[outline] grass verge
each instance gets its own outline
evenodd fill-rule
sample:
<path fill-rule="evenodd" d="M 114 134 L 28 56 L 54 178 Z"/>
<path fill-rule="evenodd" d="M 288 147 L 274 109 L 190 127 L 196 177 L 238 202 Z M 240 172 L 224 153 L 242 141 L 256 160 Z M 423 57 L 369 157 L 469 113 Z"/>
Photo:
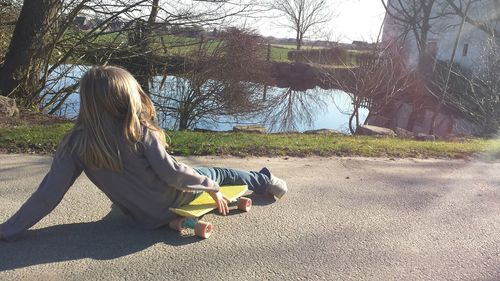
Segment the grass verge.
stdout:
<path fill-rule="evenodd" d="M 184 131 L 185 132 L 167 131 L 171 141 L 169 150 L 175 155 L 223 155 L 246 156 L 265 156 L 269 157 L 282 156 L 351 156 L 404 158 L 408 157 L 425 158 L 465 158 L 481 154 L 496 158 L 500 153 L 500 140 L 473 139 L 460 141 L 443 141 L 425 142 L 392 138 L 381 138 L 362 136 L 287 134 L 272 134 L 264 135 L 260 134 L 228 133 L 208 133 Z M 63 124 L 22 126 L 7 128 L 0 128 L 0 150 L 4 152 L 23 153 L 54 153 L 60 138 L 73 127 L 71 123 L 61 123 Z"/>

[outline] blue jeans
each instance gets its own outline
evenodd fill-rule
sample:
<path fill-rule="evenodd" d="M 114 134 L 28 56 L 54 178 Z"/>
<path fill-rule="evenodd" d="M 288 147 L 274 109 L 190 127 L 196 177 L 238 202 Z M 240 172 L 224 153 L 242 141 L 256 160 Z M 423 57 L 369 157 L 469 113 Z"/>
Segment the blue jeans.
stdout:
<path fill-rule="evenodd" d="M 263 193 L 267 192 L 267 186 L 270 181 L 270 172 L 265 168 L 259 172 L 249 171 L 251 172 L 234 169 L 227 168 L 209 167 L 195 167 L 197 168 L 192 168 L 200 174 L 208 177 L 216 182 L 221 186 L 228 185 L 247 185 L 249 189 L 257 193 Z"/>

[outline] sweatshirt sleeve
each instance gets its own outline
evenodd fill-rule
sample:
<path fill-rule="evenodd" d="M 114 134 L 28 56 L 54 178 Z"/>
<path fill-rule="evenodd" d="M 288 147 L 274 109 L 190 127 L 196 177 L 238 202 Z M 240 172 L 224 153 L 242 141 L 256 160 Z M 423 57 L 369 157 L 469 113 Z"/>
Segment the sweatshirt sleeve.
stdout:
<path fill-rule="evenodd" d="M 203 191 L 219 191 L 219 185 L 214 181 L 205 176 L 200 175 L 190 167 L 174 160 L 167 152 L 165 148 L 157 138 L 157 137 L 153 135 L 149 129 L 145 129 L 144 138 L 144 153 L 150 164 L 157 175 L 168 185 L 182 191 L 194 191 L 198 190 Z"/>
<path fill-rule="evenodd" d="M 59 203 L 69 188 L 81 173 L 82 169 L 80 162 L 75 156 L 68 153 L 63 153 L 58 150 L 53 160 L 50 170 L 45 177 L 35 192 L 31 196 L 13 216 L 0 226 L 0 238 L 10 241 L 14 240 L 23 232 L 38 222 L 55 208 Z"/>

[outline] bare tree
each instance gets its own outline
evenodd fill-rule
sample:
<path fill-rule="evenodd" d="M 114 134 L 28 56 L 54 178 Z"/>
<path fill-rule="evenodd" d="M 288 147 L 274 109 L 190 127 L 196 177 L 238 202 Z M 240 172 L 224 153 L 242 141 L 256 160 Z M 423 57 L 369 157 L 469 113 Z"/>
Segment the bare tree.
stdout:
<path fill-rule="evenodd" d="M 486 1 L 482 0 L 446 0 L 450 7 L 453 13 L 463 18 L 468 23 L 476 27 L 486 33 L 493 38 L 500 38 L 500 32 L 492 22 L 498 22 L 500 19 L 500 2 L 497 0 Z M 481 13 L 479 18 L 471 15 L 467 13 L 468 6 L 477 4 L 478 5 L 485 5 L 492 4 L 490 11 L 485 13 Z"/>
<path fill-rule="evenodd" d="M 193 128 L 198 122 L 210 120 L 216 122 L 221 117 L 241 117 L 262 110 L 261 94 L 262 86 L 248 81 L 263 79 L 265 65 L 260 62 L 257 58 L 262 56 L 261 51 L 264 51 L 258 37 L 232 28 L 222 36 L 222 40 L 217 42 L 204 42 L 198 50 L 194 50 L 191 56 L 193 65 L 189 67 L 181 77 L 165 77 L 155 83 L 156 90 L 151 94 L 160 114 L 166 122 L 172 124 L 175 129 L 183 130 Z"/>
<path fill-rule="evenodd" d="M 462 35 L 463 30 L 465 23 L 465 16 L 461 21 L 455 40 L 450 60 L 449 60 L 447 73 L 446 73 L 444 81 L 444 85 L 440 86 L 438 91 L 432 91 L 433 86 L 429 91 L 436 97 L 437 101 L 435 106 L 433 115 L 431 128 L 430 133 L 434 135 L 437 124 L 437 118 L 442 109 L 445 100 L 448 93 L 448 87 L 452 72 L 452 68 L 455 62 L 455 57 L 459 42 Z M 468 0 L 465 7 L 465 15 L 467 15 L 472 1 Z M 435 75 L 433 80 L 432 78 L 431 81 L 434 80 L 434 85 L 436 85 L 435 81 L 436 77 Z M 439 90 L 440 93 L 436 95 Z M 442 76 L 437 76 L 439 78 Z"/>
<path fill-rule="evenodd" d="M 443 107 L 452 112 L 457 116 L 462 116 L 476 124 L 479 130 L 474 133 L 483 134 L 494 134 L 500 129 L 500 79 L 498 75 L 500 59 L 500 53 L 498 48 L 491 48 L 491 46 L 485 46 L 490 52 L 484 54 L 481 59 L 483 66 L 482 71 L 472 73 L 463 69 L 458 65 L 453 65 L 449 74 L 449 69 L 448 62 L 442 62 L 438 65 L 437 70 L 432 80 L 432 84 L 429 86 L 430 92 L 443 99 Z M 444 87 L 446 87 L 446 95 L 440 96 Z"/>
<path fill-rule="evenodd" d="M 16 29 L 3 65 L 0 69 L 0 94 L 16 97 L 24 106 L 35 106 L 39 101 L 50 101 L 41 107 L 48 107 L 65 99 L 75 88 L 76 84 L 69 85 L 56 93 L 43 91 L 48 79 L 54 79 L 51 73 L 56 73 L 58 68 L 64 64 L 105 63 L 119 52 L 126 52 L 149 56 L 155 52 L 160 45 L 156 43 L 154 38 L 159 38 L 155 31 L 166 27 L 196 24 L 221 24 L 235 15 L 250 13 L 251 2 L 247 0 L 239 0 L 228 2 L 216 2 L 205 0 L 179 3 L 155 0 L 44 0 L 42 1 L 24 1 L 19 19 L 16 23 Z M 138 48 L 132 48 L 124 39 L 129 31 L 134 31 L 137 27 L 129 22 L 142 19 L 146 27 L 137 44 Z M 84 30 L 75 27 L 75 18 L 82 15 L 93 18 L 94 23 L 90 29 Z M 119 31 L 112 27 L 115 22 L 123 22 L 124 26 Z"/>
<path fill-rule="evenodd" d="M 392 38 L 396 45 L 403 45 L 407 47 L 414 43 L 418 52 L 417 65 L 417 71 L 423 77 L 428 76 L 432 70 L 433 48 L 429 48 L 429 41 L 431 34 L 437 33 L 437 29 L 443 29 L 448 28 L 441 25 L 442 19 L 451 14 L 444 5 L 437 0 L 423 0 L 419 1 L 397 0 L 380 0 L 386 11 L 386 25 L 389 21 L 394 28 L 398 28 L 396 38 Z M 414 52 L 411 49 L 405 51 Z"/>
<path fill-rule="evenodd" d="M 256 4 L 248 0 L 224 1 L 220 1 L 202 0 L 194 1 L 188 5 L 190 1 L 181 2 L 175 1 L 169 1 L 151 0 L 151 6 L 149 15 L 142 17 L 135 18 L 133 24 L 133 30 L 130 30 L 128 36 L 128 50 L 131 55 L 139 58 L 140 63 L 131 69 L 140 82 L 144 89 L 148 89 L 149 82 L 155 71 L 154 70 L 152 64 L 157 64 L 152 55 L 161 53 L 168 54 L 170 49 L 185 47 L 188 49 L 203 44 L 203 32 L 201 32 L 198 38 L 191 40 L 183 40 L 186 38 L 180 38 L 176 43 L 175 39 L 164 40 L 163 35 L 173 32 L 178 29 L 189 29 L 202 31 L 206 27 L 213 25 L 217 26 L 230 24 L 235 16 L 244 17 L 252 14 L 257 11 Z"/>
<path fill-rule="evenodd" d="M 438 99 L 438 106 L 442 105 L 457 112 L 481 127 L 485 133 L 491 133 L 497 131 L 500 124 L 500 113 L 498 109 L 500 102 L 500 81 L 498 77 L 500 57 L 500 49 L 498 37 L 498 11 L 500 11 L 500 2 L 496 1 L 459 0 L 455 1 L 447 1 L 453 12 L 462 19 L 450 60 L 439 62 L 428 91 Z M 487 39 L 481 43 L 480 56 L 474 69 L 465 69 L 454 62 L 456 49 L 465 22 L 475 27 L 477 32 L 485 32 Z M 468 13 L 474 7 L 475 13 Z M 435 126 L 435 113 L 433 123 L 433 130 Z"/>
<path fill-rule="evenodd" d="M 405 100 L 407 92 L 414 86 L 414 77 L 411 72 L 407 70 L 403 61 L 399 58 L 391 58 L 379 57 L 376 52 L 356 68 L 351 68 L 347 69 L 348 75 L 344 77 L 339 77 L 326 71 L 325 73 L 327 78 L 341 90 L 349 94 L 353 105 L 352 111 L 346 113 L 350 114 L 349 123 L 349 130 L 354 135 L 356 128 L 360 125 L 359 110 L 366 107 L 369 111 L 369 116 L 374 117 L 378 116 L 390 109 L 402 104 Z M 392 128 L 391 119 L 386 119 L 384 126 Z"/>
<path fill-rule="evenodd" d="M 76 40 L 70 35 L 66 31 L 73 26 L 73 19 L 85 8 L 92 7 L 90 0 L 70 0 L 66 1 L 58 0 L 46 0 L 42 1 L 24 1 L 22 7 L 4 62 L 0 69 L 0 94 L 15 97 L 22 105 L 30 107 L 37 105 L 39 94 L 42 90 L 49 76 L 58 66 L 71 60 L 77 63 L 79 58 L 74 56 L 77 49 L 84 46 L 84 40 Z M 83 38 L 87 40 L 103 30 L 110 21 L 104 19 L 97 28 L 86 33 Z M 61 45 L 66 47 L 61 54 Z M 120 9 L 125 10 L 133 4 Z M 112 5 L 117 3 L 110 3 L 106 5 Z M 116 17 L 116 13 L 110 17 Z"/>
<path fill-rule="evenodd" d="M 414 122 L 429 109 L 433 113 L 432 118 L 430 133 L 434 134 L 438 125 L 438 119 L 448 118 L 450 126 L 455 122 L 453 117 L 465 117 L 479 124 L 477 116 L 486 116 L 486 109 L 491 110 L 492 114 L 496 111 L 483 102 L 496 105 L 494 91 L 479 74 L 484 72 L 460 67 L 456 62 L 456 53 L 463 33 L 472 31 L 482 33 L 477 36 L 482 42 L 484 33 L 498 50 L 498 26 L 500 3 L 496 0 L 447 0 L 443 1 L 433 0 L 412 1 L 408 0 L 389 0 L 381 1 L 386 9 L 386 24 L 385 31 L 393 37 L 392 39 L 403 45 L 410 54 L 401 53 L 409 58 L 413 58 L 412 53 L 419 52 L 416 61 L 415 82 L 408 94 L 412 97 L 411 102 L 415 109 L 412 114 L 408 128 L 412 131 Z M 436 39 L 441 35 L 452 36 L 448 39 L 452 42 L 451 57 L 444 57 L 445 52 L 437 53 L 438 43 Z M 476 63 L 489 72 L 493 69 L 487 66 L 495 59 L 490 59 L 489 63 Z M 417 44 L 414 51 L 411 47 L 412 43 Z M 495 71 L 492 76 L 499 75 Z"/>
<path fill-rule="evenodd" d="M 333 7 L 328 4 L 328 0 L 273 0 L 271 6 L 285 17 L 287 23 L 282 25 L 295 31 L 296 35 L 296 46 L 297 50 L 301 49 L 305 35 L 314 27 L 328 22 L 333 15 L 331 10 Z"/>
<path fill-rule="evenodd" d="M 62 1 L 58 0 L 43 0 L 39 1 L 25 1 L 15 28 L 13 36 L 3 65 L 0 69 L 0 93 L 3 95 L 10 95 L 18 89 L 14 97 L 20 98 L 35 90 L 38 85 L 38 79 L 40 74 L 43 69 L 43 64 L 47 57 L 45 53 L 48 53 L 53 41 L 50 37 L 50 31 L 56 23 L 57 14 L 59 13 L 62 6 Z"/>

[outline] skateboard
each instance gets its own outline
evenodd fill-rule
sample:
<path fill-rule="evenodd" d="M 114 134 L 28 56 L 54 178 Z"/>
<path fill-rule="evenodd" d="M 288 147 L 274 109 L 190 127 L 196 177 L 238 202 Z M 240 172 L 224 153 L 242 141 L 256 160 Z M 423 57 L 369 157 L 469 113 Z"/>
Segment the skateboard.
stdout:
<path fill-rule="evenodd" d="M 189 203 L 178 208 L 170 208 L 170 211 L 180 216 L 179 218 L 173 220 L 168 224 L 171 229 L 181 232 L 184 229 L 194 229 L 194 234 L 204 239 L 209 238 L 213 231 L 213 226 L 211 223 L 199 220 L 199 218 L 217 208 L 215 201 L 212 198 L 207 192 L 204 192 L 195 199 Z M 236 203 L 239 210 L 246 212 L 250 211 L 252 204 L 252 199 L 241 196 L 246 193 L 249 188 L 245 185 L 238 185 L 236 186 L 224 186 L 220 188 L 220 192 L 227 198 L 229 199 L 230 203 Z"/>

